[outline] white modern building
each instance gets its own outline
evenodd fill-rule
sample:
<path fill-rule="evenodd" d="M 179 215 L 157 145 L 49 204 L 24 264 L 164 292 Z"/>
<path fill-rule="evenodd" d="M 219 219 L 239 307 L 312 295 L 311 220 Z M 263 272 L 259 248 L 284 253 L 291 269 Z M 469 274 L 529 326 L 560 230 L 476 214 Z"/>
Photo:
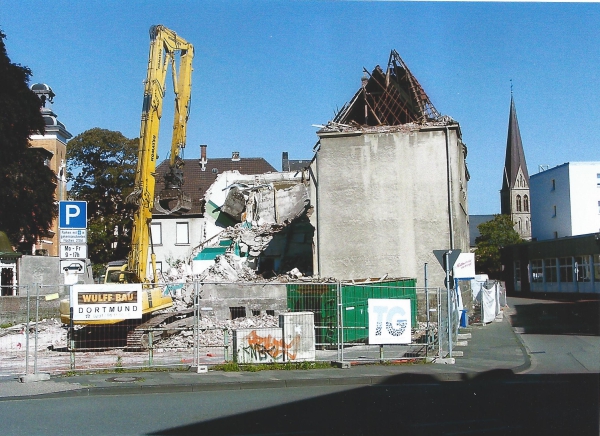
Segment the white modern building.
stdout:
<path fill-rule="evenodd" d="M 530 177 L 532 237 L 538 240 L 542 240 L 600 232 L 600 162 L 569 162 L 541 172 Z"/>

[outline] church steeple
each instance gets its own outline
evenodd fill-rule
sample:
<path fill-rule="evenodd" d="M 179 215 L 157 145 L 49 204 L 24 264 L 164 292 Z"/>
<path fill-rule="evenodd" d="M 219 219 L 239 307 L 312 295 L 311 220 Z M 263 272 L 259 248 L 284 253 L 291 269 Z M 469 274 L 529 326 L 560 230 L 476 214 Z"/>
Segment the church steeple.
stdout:
<path fill-rule="evenodd" d="M 515 229 L 523 239 L 531 239 L 530 195 L 529 194 L 529 179 L 516 111 L 513 95 L 511 89 L 511 101 L 509 117 L 508 134 L 502 187 L 501 192 L 501 213 L 510 215 L 515 225 Z"/>

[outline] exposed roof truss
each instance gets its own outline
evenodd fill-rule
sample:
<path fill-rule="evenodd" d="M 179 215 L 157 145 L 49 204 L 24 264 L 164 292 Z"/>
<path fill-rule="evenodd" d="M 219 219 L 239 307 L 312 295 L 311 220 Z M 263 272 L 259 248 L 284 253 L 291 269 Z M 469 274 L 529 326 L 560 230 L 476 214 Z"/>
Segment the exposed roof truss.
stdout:
<path fill-rule="evenodd" d="M 435 108 L 424 90 L 396 51 L 392 49 L 385 73 L 378 65 L 370 74 L 365 68 L 361 87 L 350 102 L 345 105 L 336 116 L 333 121 L 342 124 L 365 125 L 369 126 L 398 125 L 412 123 L 422 124 L 440 119 L 441 115 Z"/>

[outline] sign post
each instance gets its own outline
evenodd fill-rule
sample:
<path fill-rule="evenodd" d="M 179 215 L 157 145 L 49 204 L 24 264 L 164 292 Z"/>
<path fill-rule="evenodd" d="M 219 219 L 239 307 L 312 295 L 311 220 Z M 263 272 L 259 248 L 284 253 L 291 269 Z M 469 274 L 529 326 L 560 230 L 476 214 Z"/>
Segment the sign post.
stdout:
<path fill-rule="evenodd" d="M 78 273 L 85 271 L 85 260 L 87 257 L 87 202 L 83 201 L 59 201 L 59 235 L 61 267 L 61 271 L 64 273 L 65 283 L 69 284 L 70 318 L 69 328 L 70 340 L 70 365 L 73 370 L 75 366 L 75 360 L 74 319 L 74 307 L 73 284 L 77 282 Z"/>
<path fill-rule="evenodd" d="M 445 272 L 445 283 L 447 291 L 447 310 L 448 328 L 449 358 L 452 359 L 452 322 L 451 317 L 452 311 L 451 296 L 455 286 L 454 283 L 454 278 L 450 274 L 456 261 L 461 253 L 461 249 L 455 249 L 451 250 L 432 250 Z"/>

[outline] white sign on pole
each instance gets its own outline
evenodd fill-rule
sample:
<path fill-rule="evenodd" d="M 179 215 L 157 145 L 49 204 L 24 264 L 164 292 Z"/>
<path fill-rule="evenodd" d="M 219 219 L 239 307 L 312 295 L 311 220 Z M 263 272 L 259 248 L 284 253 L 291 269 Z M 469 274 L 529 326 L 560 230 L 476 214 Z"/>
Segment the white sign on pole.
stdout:
<path fill-rule="evenodd" d="M 460 253 L 453 267 L 453 277 L 456 279 L 464 279 L 468 278 L 470 279 L 475 277 L 475 253 Z"/>
<path fill-rule="evenodd" d="M 76 284 L 71 287 L 72 291 L 73 317 L 73 321 L 96 320 L 109 320 L 142 319 L 142 284 L 108 284 L 80 285 Z"/>
<path fill-rule="evenodd" d="M 59 229 L 59 240 L 60 244 L 87 244 L 87 229 Z"/>
<path fill-rule="evenodd" d="M 368 299 L 369 331 L 369 344 L 407 344 L 411 343 L 411 299 Z"/>
<path fill-rule="evenodd" d="M 60 259 L 83 259 L 87 258 L 87 244 L 71 244 L 67 245 L 63 244 L 60 247 Z"/>

